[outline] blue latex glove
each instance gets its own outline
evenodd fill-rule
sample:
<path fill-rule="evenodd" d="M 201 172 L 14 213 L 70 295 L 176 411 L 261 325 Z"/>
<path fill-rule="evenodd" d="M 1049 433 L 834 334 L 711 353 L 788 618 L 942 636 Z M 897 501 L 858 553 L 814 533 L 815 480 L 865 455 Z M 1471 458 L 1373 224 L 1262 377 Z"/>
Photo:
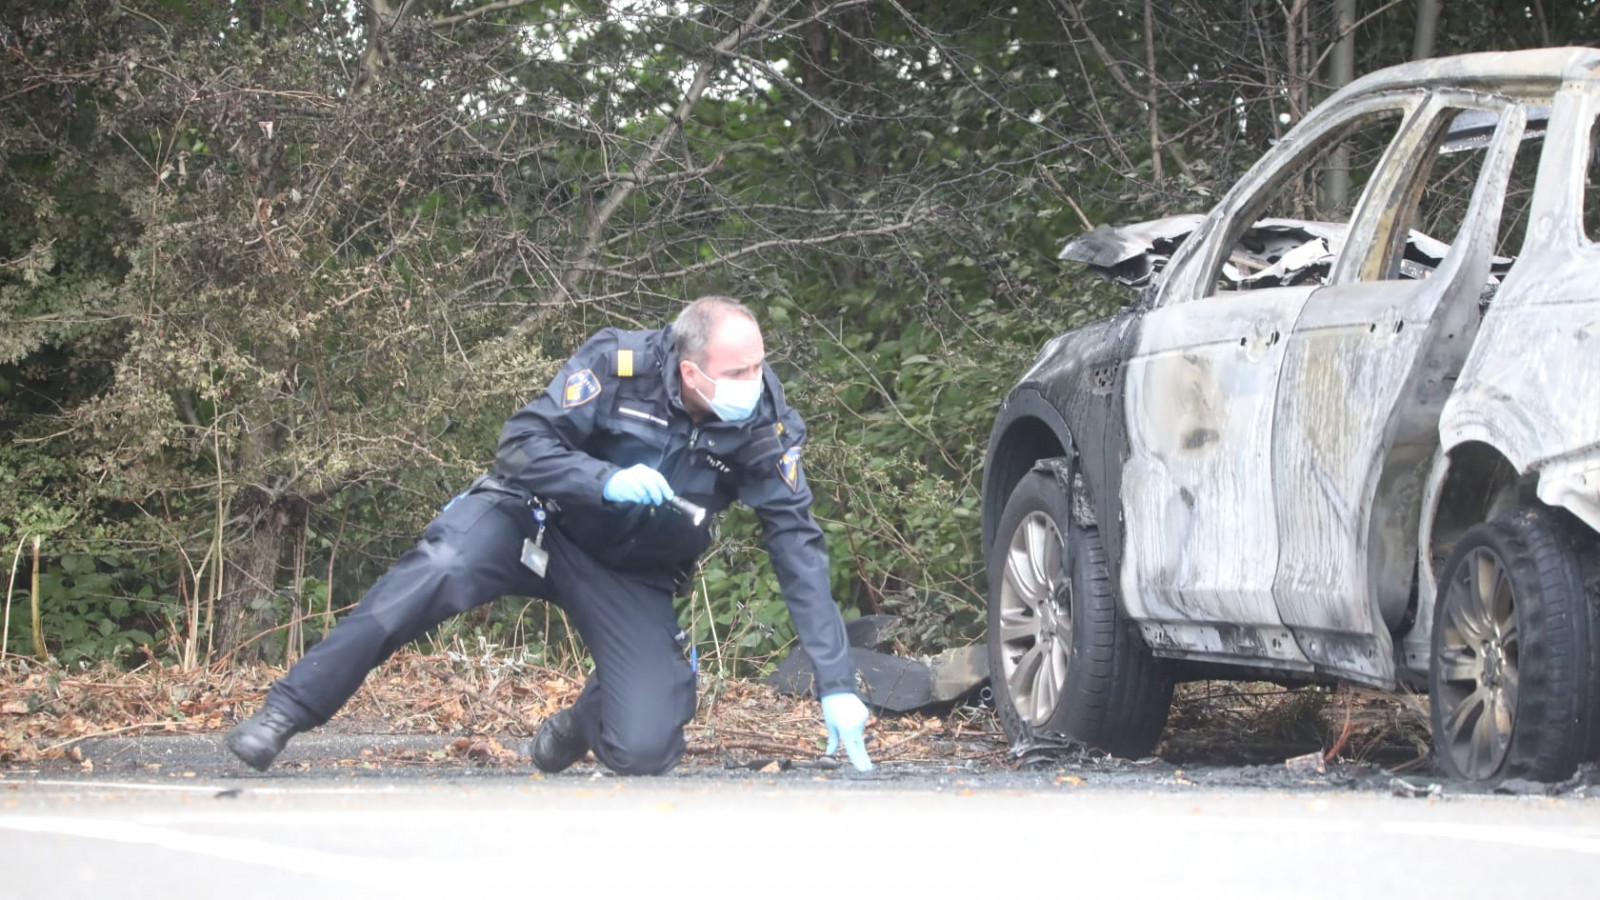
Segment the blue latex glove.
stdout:
<path fill-rule="evenodd" d="M 858 771 L 870 771 L 873 767 L 864 745 L 864 729 L 871 715 L 864 703 L 853 693 L 842 692 L 823 696 L 820 701 L 828 734 L 827 755 L 832 756 L 842 743 L 851 762 Z"/>
<path fill-rule="evenodd" d="M 659 472 L 644 464 L 637 464 L 618 471 L 608 478 L 602 489 L 603 498 L 615 502 L 630 502 L 655 506 L 670 500 L 675 494 L 668 482 Z"/>

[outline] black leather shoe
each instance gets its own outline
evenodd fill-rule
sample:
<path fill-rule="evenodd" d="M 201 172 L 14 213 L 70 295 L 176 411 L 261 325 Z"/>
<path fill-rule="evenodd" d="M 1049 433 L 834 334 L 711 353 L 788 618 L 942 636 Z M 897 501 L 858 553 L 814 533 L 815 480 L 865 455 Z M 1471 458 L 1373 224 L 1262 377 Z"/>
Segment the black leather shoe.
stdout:
<path fill-rule="evenodd" d="M 243 761 L 258 771 L 265 771 L 282 751 L 291 737 L 300 730 L 293 720 L 279 708 L 264 704 L 253 716 L 238 725 L 228 733 L 225 742 L 229 749 Z"/>
<path fill-rule="evenodd" d="M 583 757 L 590 750 L 578 729 L 578 723 L 572 709 L 567 708 L 549 717 L 541 725 L 534 739 L 531 755 L 536 767 L 547 773 L 558 773 L 569 767 Z"/>

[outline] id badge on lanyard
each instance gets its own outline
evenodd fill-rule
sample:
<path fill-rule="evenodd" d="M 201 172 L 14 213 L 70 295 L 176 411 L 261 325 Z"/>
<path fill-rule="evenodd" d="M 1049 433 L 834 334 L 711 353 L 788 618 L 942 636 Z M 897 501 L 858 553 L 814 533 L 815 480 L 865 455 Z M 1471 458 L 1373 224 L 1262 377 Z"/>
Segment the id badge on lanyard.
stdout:
<path fill-rule="evenodd" d="M 546 511 L 540 506 L 534 506 L 531 511 L 538 527 L 535 537 L 531 539 L 524 538 L 520 560 L 523 565 L 539 577 L 544 577 L 548 566 L 549 552 L 541 546 L 545 531 Z"/>

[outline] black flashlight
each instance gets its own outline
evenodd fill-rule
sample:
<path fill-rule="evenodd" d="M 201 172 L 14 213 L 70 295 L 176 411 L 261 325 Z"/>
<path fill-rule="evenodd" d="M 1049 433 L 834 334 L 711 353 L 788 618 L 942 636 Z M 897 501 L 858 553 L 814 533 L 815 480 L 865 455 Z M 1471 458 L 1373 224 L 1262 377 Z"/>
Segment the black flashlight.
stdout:
<path fill-rule="evenodd" d="M 678 496 L 674 496 L 669 502 L 672 507 L 690 519 L 691 523 L 696 526 L 700 525 L 705 518 L 706 510 L 702 507 Z"/>

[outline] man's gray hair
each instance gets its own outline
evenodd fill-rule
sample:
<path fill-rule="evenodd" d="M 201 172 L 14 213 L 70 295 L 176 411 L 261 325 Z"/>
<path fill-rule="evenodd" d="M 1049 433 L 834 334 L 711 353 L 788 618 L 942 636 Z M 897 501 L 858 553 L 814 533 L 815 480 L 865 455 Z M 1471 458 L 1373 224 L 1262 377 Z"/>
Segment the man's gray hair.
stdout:
<path fill-rule="evenodd" d="M 730 297 L 719 295 L 707 295 L 694 300 L 681 311 L 673 323 L 673 334 L 675 349 L 680 359 L 687 359 L 698 364 L 703 364 L 715 325 L 728 315 L 740 315 L 755 323 L 755 316 L 745 305 Z"/>

